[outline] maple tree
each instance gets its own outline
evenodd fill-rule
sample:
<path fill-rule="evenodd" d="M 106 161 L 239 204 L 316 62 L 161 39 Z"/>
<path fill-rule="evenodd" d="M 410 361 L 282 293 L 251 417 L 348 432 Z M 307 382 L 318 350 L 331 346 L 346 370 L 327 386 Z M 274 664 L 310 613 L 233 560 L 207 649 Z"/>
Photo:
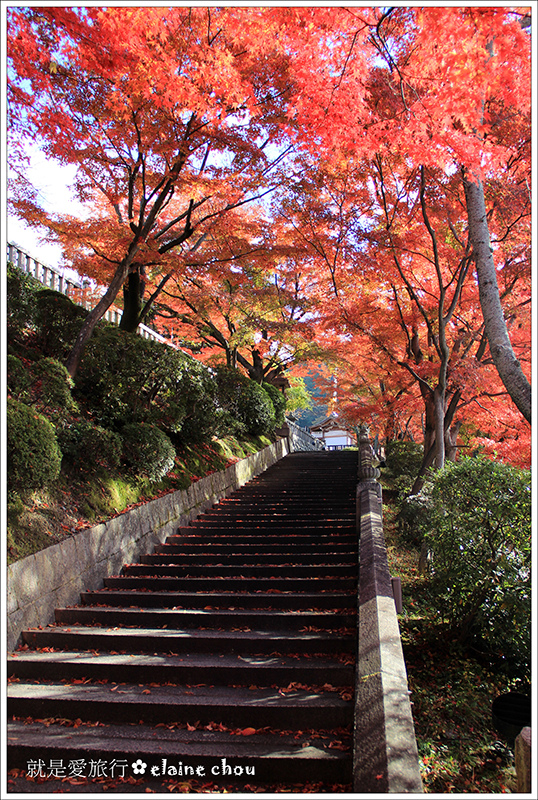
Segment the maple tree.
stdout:
<path fill-rule="evenodd" d="M 462 428 L 465 442 L 483 440 L 485 433 L 495 431 L 494 438 L 513 442 L 523 436 L 516 448 L 528 459 L 529 431 L 523 433 L 492 366 L 479 305 L 478 288 L 471 267 L 472 251 L 466 226 L 463 189 L 458 171 L 446 176 L 441 169 L 410 168 L 397 151 L 392 153 L 386 147 L 383 155 L 355 164 L 349 157 L 344 170 L 340 164 L 324 166 L 318 174 L 302 180 L 293 199 L 289 192 L 279 209 L 320 273 L 326 270 L 318 321 L 327 347 L 339 355 L 338 383 L 343 409 L 350 423 L 375 419 L 380 420 L 389 439 L 394 437 L 397 410 L 408 416 L 404 429 L 424 438 L 424 460 L 421 476 L 434 459 L 438 467 L 456 454 L 458 434 Z M 491 189 L 500 211 L 493 223 L 505 261 L 502 277 L 504 302 L 508 297 L 514 344 L 520 357 L 528 358 L 530 341 L 527 308 L 530 287 L 528 281 L 528 209 L 523 199 L 510 209 L 503 207 L 501 187 L 515 201 L 509 189 L 512 178 L 509 168 Z"/>
<path fill-rule="evenodd" d="M 134 328 L 149 312 L 156 322 L 186 338 L 190 329 L 205 358 L 219 348 L 229 364 L 240 363 L 257 380 L 273 367 L 273 354 L 309 350 L 314 335 L 328 362 L 338 360 L 340 390 L 361 398 L 351 415 L 378 414 L 390 437 L 398 427 L 425 436 L 425 456 L 440 464 L 469 433 L 469 417 L 474 417 L 475 437 L 487 439 L 500 406 L 514 435 L 528 436 L 505 400 L 507 390 L 525 418 L 530 421 L 529 348 L 530 259 L 529 255 L 530 107 L 529 10 L 525 7 L 367 7 L 327 8 L 13 9 L 10 15 L 11 111 L 15 158 L 24 132 L 38 139 L 47 155 L 78 166 L 76 190 L 92 211 L 87 221 L 45 213 L 28 187 L 19 182 L 14 206 L 34 224 L 46 224 L 62 242 L 74 265 L 109 287 L 89 316 L 68 363 L 73 372 L 86 338 L 106 306 L 124 287 L 124 327 Z"/>
<path fill-rule="evenodd" d="M 529 379 L 515 356 L 507 331 L 498 289 L 486 215 L 487 181 L 508 162 L 518 160 L 519 182 L 529 186 L 530 39 L 526 31 L 531 14 L 528 8 L 398 8 L 347 10 L 356 20 L 357 30 L 370 27 L 369 42 L 385 64 L 385 69 L 373 64 L 365 82 L 370 92 L 367 111 L 364 99 L 360 106 L 353 102 L 357 87 L 355 81 L 341 80 L 338 87 L 339 99 L 333 110 L 340 111 L 343 98 L 347 97 L 350 109 L 344 126 L 318 126 L 316 148 L 322 140 L 326 147 L 363 156 L 396 146 L 410 164 L 448 171 L 460 170 L 466 193 L 467 219 L 480 286 L 480 300 L 492 357 L 508 392 L 528 422 L 531 416 Z M 502 120 L 510 120 L 523 134 L 517 143 L 498 134 Z M 523 145 L 523 157 L 518 152 L 517 145 Z M 334 115 L 332 107 L 326 121 Z M 442 28 L 443 38 L 436 35 Z"/>
<path fill-rule="evenodd" d="M 139 288 L 142 269 L 159 276 L 162 287 L 211 231 L 222 223 L 229 211 L 261 197 L 280 181 L 279 164 L 289 145 L 282 131 L 286 86 L 286 65 L 262 13 L 251 13 L 239 25 L 234 8 L 89 9 L 52 8 L 13 9 L 10 14 L 10 63 L 18 79 L 11 82 L 10 110 L 13 136 L 37 138 L 47 156 L 78 166 L 75 187 L 79 198 L 91 205 L 91 216 L 85 221 L 44 212 L 32 191 L 20 192 L 13 205 L 31 223 L 47 225 L 62 243 L 74 266 L 107 286 L 106 292 L 86 320 L 67 363 L 71 373 L 75 372 L 84 345 L 95 325 L 128 280 L 125 300 L 136 308 L 126 316 L 139 319 Z"/>

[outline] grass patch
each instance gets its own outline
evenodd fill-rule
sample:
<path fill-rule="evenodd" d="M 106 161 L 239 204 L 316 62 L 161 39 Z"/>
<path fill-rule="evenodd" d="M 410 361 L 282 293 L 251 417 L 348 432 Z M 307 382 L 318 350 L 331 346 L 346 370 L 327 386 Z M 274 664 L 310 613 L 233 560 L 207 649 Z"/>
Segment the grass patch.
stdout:
<path fill-rule="evenodd" d="M 102 469 L 89 475 L 61 473 L 57 483 L 48 489 L 15 497 L 8 504 L 8 526 L 7 537 L 8 565 L 58 542 L 84 528 L 103 522 L 136 506 L 174 491 L 185 489 L 193 482 L 213 472 L 223 470 L 229 465 L 271 444 L 271 440 L 264 436 L 248 438 L 240 441 L 230 436 L 209 443 L 186 446 L 177 454 L 174 469 L 157 483 Z"/>

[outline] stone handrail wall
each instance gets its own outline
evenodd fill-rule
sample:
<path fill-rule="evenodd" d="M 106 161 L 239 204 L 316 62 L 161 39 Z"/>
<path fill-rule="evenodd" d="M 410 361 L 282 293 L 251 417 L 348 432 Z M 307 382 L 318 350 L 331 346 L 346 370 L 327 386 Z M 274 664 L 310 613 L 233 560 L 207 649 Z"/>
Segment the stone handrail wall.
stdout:
<path fill-rule="evenodd" d="M 226 470 L 213 473 L 192 484 L 188 489 L 176 491 L 131 510 L 105 522 L 70 536 L 62 541 L 13 564 L 8 568 L 7 583 L 7 618 L 8 650 L 14 650 L 23 628 L 45 626 L 53 621 L 55 608 L 79 603 L 81 591 L 100 588 L 104 578 L 119 573 L 124 563 L 135 562 L 140 555 L 151 553 L 156 546 L 214 504 L 262 472 L 289 452 L 288 439 L 281 439 L 262 450 L 229 466 Z"/>
<path fill-rule="evenodd" d="M 367 432 L 363 427 L 359 436 L 359 462 L 357 492 L 357 529 L 359 540 L 358 637 L 353 767 L 354 782 L 353 791 L 359 793 L 422 793 L 418 754 L 411 710 L 406 672 L 383 532 L 381 492 L 377 479 L 380 471 L 372 466 L 373 452 Z"/>
<path fill-rule="evenodd" d="M 300 451 L 309 451 L 322 450 L 323 446 L 321 442 L 313 436 L 307 431 L 288 419 L 286 419 L 285 430 L 285 435 L 289 438 L 291 452 Z"/>

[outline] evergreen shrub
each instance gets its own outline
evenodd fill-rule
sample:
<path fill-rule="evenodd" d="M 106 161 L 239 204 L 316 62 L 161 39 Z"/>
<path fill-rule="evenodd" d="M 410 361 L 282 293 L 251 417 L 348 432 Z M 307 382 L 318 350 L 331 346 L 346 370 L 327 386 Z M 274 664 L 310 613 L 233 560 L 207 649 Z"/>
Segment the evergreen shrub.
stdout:
<path fill-rule="evenodd" d="M 35 381 L 34 390 L 34 403 L 39 403 L 42 410 L 54 408 L 62 413 L 77 411 L 77 405 L 72 397 L 73 381 L 66 367 L 57 360 L 51 357 L 47 357 L 39 360 L 32 368 L 32 372 Z"/>
<path fill-rule="evenodd" d="M 131 423 L 123 428 L 121 435 L 123 443 L 123 459 L 132 472 L 138 477 L 146 478 L 152 481 L 158 481 L 174 467 L 176 453 L 171 441 L 167 435 L 154 426 L 142 423 Z"/>
<path fill-rule="evenodd" d="M 287 400 L 285 394 L 277 389 L 273 384 L 263 383 L 262 386 L 263 390 L 267 392 L 272 402 L 274 408 L 275 420 L 274 427 L 281 428 L 285 422 L 285 414 L 287 406 Z"/>
<path fill-rule="evenodd" d="M 119 466 L 123 446 L 121 437 L 117 433 L 103 428 L 88 421 L 83 420 L 70 423 L 58 429 L 58 439 L 64 458 L 64 465 L 86 474 L 91 474 L 96 472 L 101 468 L 113 469 Z"/>
<path fill-rule="evenodd" d="M 200 441 L 210 438 L 218 422 L 217 387 L 214 375 L 208 368 L 183 353 L 158 342 L 147 340 L 134 333 L 127 332 L 111 326 L 103 326 L 100 330 L 96 330 L 85 351 L 76 378 L 76 397 L 102 426 L 120 431 L 125 425 L 144 422 L 159 427 L 173 440 L 184 443 Z"/>
<path fill-rule="evenodd" d="M 460 639 L 473 642 L 483 650 L 491 651 L 501 657 L 505 668 L 521 676 L 530 666 L 531 578 L 531 495 L 530 472 L 480 457 L 463 459 L 457 463 L 449 463 L 433 476 L 428 493 L 428 513 L 421 517 L 426 542 L 432 554 L 432 589 L 438 599 L 439 607 Z"/>
<path fill-rule="evenodd" d="M 44 355 L 53 357 L 63 361 L 67 358 L 88 312 L 83 308 L 72 301 L 64 294 L 50 289 L 43 289 L 37 293 L 35 319 L 36 329 L 39 345 Z"/>
<path fill-rule="evenodd" d="M 39 282 L 9 262 L 6 271 L 6 304 L 7 338 L 8 342 L 19 341 L 30 331 L 34 328 L 35 323 L 36 303 L 37 294 L 42 288 Z"/>
<path fill-rule="evenodd" d="M 423 445 L 410 441 L 395 440 L 387 443 L 385 450 L 385 460 L 387 469 L 394 476 L 399 477 L 403 476 L 413 480 L 417 475 L 423 462 Z"/>
<path fill-rule="evenodd" d="M 7 405 L 7 474 L 9 490 L 16 492 L 24 490 L 42 488 L 56 480 L 60 472 L 62 454 L 57 439 L 54 427 L 48 420 L 34 409 L 23 403 L 12 398 L 8 398 Z"/>
<path fill-rule="evenodd" d="M 239 436 L 246 433 L 254 436 L 271 434 L 274 430 L 275 424 L 275 409 L 268 393 L 259 385 L 236 370 L 225 367 L 219 367 L 216 371 L 218 390 L 218 400 L 223 412 L 223 420 L 230 433 Z"/>
<path fill-rule="evenodd" d="M 31 376 L 28 368 L 20 358 L 12 354 L 8 354 L 6 361 L 6 369 L 7 387 L 9 392 L 14 398 L 22 400 L 26 395 L 31 382 Z"/>
<path fill-rule="evenodd" d="M 267 392 L 258 384 L 250 379 L 242 392 L 239 404 L 239 414 L 246 427 L 249 434 L 255 436 L 271 434 L 274 430 L 275 426 L 275 409 L 271 399 Z"/>

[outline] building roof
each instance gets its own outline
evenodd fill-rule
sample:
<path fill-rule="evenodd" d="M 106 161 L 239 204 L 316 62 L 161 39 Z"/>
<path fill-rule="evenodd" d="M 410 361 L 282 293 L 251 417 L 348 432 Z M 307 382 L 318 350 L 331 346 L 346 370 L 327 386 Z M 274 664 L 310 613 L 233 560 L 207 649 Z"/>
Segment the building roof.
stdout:
<path fill-rule="evenodd" d="M 338 419 L 336 415 L 332 414 L 327 417 L 323 418 L 309 427 L 311 431 L 328 431 L 339 430 L 351 434 L 355 433 L 346 425 L 341 423 Z"/>

